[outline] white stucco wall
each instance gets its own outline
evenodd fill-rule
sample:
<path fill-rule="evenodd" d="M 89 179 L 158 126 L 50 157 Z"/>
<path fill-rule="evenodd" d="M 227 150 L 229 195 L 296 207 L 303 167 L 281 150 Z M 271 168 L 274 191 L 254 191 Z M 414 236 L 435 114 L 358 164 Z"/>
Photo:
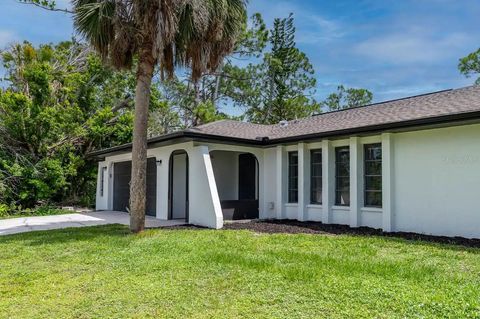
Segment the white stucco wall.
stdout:
<path fill-rule="evenodd" d="M 480 125 L 464 126 L 396 134 L 393 141 L 394 145 L 393 208 L 393 228 L 398 231 L 407 231 L 438 235 L 474 237 L 480 238 Z"/>
<path fill-rule="evenodd" d="M 275 218 L 276 200 L 276 185 L 277 181 L 276 170 L 276 152 L 275 148 L 264 149 L 264 162 L 266 165 L 259 172 L 261 178 L 263 175 L 264 185 L 263 193 L 264 195 L 264 201 L 259 203 L 260 206 L 263 206 L 263 214 L 260 215 L 260 218 L 268 219 Z"/>

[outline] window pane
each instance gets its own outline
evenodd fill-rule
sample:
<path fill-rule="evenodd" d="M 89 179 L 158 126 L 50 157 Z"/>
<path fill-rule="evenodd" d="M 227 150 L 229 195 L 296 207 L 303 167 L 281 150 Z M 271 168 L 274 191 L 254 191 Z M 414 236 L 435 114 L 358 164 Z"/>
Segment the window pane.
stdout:
<path fill-rule="evenodd" d="M 322 176 L 322 166 L 317 164 L 313 164 L 311 167 L 311 175 L 314 176 Z"/>
<path fill-rule="evenodd" d="M 372 206 L 381 207 L 382 205 L 382 194 L 381 192 L 371 191 L 366 191 L 365 194 L 365 202 L 366 206 Z"/>
<path fill-rule="evenodd" d="M 338 177 L 337 180 L 337 190 L 348 190 L 350 185 L 350 178 L 348 177 Z"/>
<path fill-rule="evenodd" d="M 322 154 L 321 150 L 312 150 L 311 153 L 311 162 L 313 163 L 317 163 L 321 164 L 322 160 Z"/>
<path fill-rule="evenodd" d="M 322 190 L 320 189 L 313 189 L 311 195 L 311 203 L 318 204 L 322 204 Z"/>
<path fill-rule="evenodd" d="M 296 152 L 289 152 L 288 155 L 288 202 L 293 203 L 294 203 L 298 202 L 298 153 Z"/>
<path fill-rule="evenodd" d="M 366 176 L 365 179 L 365 190 L 372 190 L 381 191 L 382 187 L 382 177 L 380 176 Z"/>
<path fill-rule="evenodd" d="M 336 194 L 336 205 L 343 206 L 349 206 L 350 204 L 350 192 L 348 191 L 337 191 Z"/>
<path fill-rule="evenodd" d="M 369 161 L 365 163 L 365 175 L 381 175 L 382 173 L 382 169 L 381 162 L 377 161 Z"/>
<path fill-rule="evenodd" d="M 349 147 L 340 147 L 336 149 L 336 184 L 336 188 L 335 205 L 342 205 L 346 206 L 350 205 L 350 156 Z"/>
<path fill-rule="evenodd" d="M 380 160 L 382 159 L 381 144 L 368 144 L 370 145 L 365 145 L 365 160 Z"/>
<path fill-rule="evenodd" d="M 350 174 L 350 170 L 349 163 L 337 163 L 337 170 L 336 175 L 339 176 L 349 176 Z"/>
<path fill-rule="evenodd" d="M 381 143 L 375 144 L 364 145 L 365 171 L 364 181 L 365 195 L 365 206 L 381 207 L 382 203 L 382 197 L 381 193 L 382 187 L 382 156 Z"/>
<path fill-rule="evenodd" d="M 317 204 L 321 204 L 322 200 L 322 153 L 321 149 L 319 150 L 311 150 L 310 153 L 310 203 Z"/>

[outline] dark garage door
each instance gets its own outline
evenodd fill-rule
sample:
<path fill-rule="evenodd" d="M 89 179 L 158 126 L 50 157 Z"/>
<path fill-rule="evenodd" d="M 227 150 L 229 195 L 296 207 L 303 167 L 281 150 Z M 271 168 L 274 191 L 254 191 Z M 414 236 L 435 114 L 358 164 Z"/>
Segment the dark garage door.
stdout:
<path fill-rule="evenodd" d="M 113 207 L 114 211 L 126 211 L 129 206 L 130 181 L 131 177 L 131 161 L 130 161 L 116 163 L 114 164 Z M 156 216 L 156 162 L 155 158 L 149 158 L 147 161 L 147 205 L 146 214 L 152 216 Z"/>

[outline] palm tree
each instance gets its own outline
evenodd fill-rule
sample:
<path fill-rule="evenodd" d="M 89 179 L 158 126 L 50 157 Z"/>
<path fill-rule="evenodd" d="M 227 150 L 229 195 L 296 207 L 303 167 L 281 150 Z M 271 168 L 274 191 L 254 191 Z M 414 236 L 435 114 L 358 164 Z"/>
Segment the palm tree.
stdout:
<path fill-rule="evenodd" d="M 73 13 L 75 29 L 87 39 L 106 61 L 119 69 L 132 68 L 134 56 L 138 59 L 136 73 L 135 114 L 132 153 L 132 175 L 130 191 L 130 228 L 133 233 L 144 230 L 146 201 L 147 125 L 151 83 L 155 68 L 158 64 L 162 78 L 172 77 L 176 66 L 190 67 L 193 81 L 197 81 L 205 71 L 215 71 L 225 55 L 231 52 L 246 23 L 246 0 L 73 0 Z"/>

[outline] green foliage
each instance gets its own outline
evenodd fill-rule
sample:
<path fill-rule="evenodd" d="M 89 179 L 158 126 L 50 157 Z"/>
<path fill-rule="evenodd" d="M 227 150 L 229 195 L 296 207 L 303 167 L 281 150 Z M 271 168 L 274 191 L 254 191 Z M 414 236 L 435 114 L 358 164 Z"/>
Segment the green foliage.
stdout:
<path fill-rule="evenodd" d="M 315 91 L 316 80 L 314 76 L 314 69 L 305 53 L 296 48 L 295 39 L 295 29 L 292 13 L 286 19 L 275 19 L 273 28 L 268 38 L 271 50 L 263 55 L 263 61 L 259 64 L 249 64 L 246 68 L 230 65 L 226 69 L 230 75 L 229 95 L 237 106 L 246 108 L 246 118 L 250 121 L 258 123 L 271 124 L 277 123 L 282 120 L 289 120 L 307 116 L 319 111 L 319 105 L 313 98 Z"/>
<path fill-rule="evenodd" d="M 6 204 L 0 204 L 0 219 L 11 218 L 27 217 L 34 216 L 47 216 L 52 215 L 67 214 L 71 212 L 57 208 L 53 206 L 47 204 L 47 205 L 38 206 L 33 208 L 28 208 L 24 209 L 20 206 L 17 206 L 13 204 L 8 205 Z"/>
<path fill-rule="evenodd" d="M 458 67 L 461 73 L 467 77 L 469 77 L 473 75 L 475 75 L 479 76 L 476 81 L 475 83 L 480 86 L 480 47 L 478 50 L 467 55 L 467 56 L 460 59 Z"/>
<path fill-rule="evenodd" d="M 321 102 L 322 107 L 328 108 L 326 110 L 332 111 L 355 107 L 362 106 L 366 105 L 371 103 L 373 98 L 373 94 L 366 89 L 349 88 L 347 89 L 342 85 L 337 87 L 337 92 L 330 94 L 327 99 Z"/>
<path fill-rule="evenodd" d="M 131 141 L 132 116 L 129 100 L 126 96 L 131 95 L 134 87 L 134 76 L 130 73 L 115 72 L 102 65 L 100 58 L 83 45 L 74 41 L 61 43 L 57 45 L 42 45 L 36 48 L 27 42 L 15 45 L 2 53 L 2 61 L 7 72 L 7 88 L 0 92 L 0 163 L 1 187 L 0 203 L 19 205 L 24 208 L 32 207 L 41 202 L 55 202 L 62 201 L 91 204 L 91 194 L 95 194 L 94 173 L 97 167 L 84 156 L 93 149 L 108 147 Z M 90 198 L 84 201 L 85 196 Z"/>

